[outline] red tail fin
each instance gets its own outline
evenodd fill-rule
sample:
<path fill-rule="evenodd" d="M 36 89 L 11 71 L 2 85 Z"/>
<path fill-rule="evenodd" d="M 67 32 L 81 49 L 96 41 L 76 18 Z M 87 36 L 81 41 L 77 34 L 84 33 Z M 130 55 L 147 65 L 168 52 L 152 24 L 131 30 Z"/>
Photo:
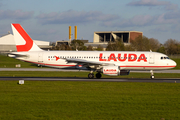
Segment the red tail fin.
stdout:
<path fill-rule="evenodd" d="M 16 42 L 16 47 L 18 52 L 27 51 L 42 51 L 34 42 L 26 32 L 21 26 L 20 24 L 11 24 L 14 36 L 15 44 Z"/>

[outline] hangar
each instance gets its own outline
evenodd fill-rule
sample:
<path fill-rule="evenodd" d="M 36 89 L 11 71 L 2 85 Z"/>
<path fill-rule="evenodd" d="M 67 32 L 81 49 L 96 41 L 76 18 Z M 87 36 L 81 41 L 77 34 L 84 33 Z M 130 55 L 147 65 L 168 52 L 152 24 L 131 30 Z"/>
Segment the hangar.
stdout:
<path fill-rule="evenodd" d="M 131 40 L 135 40 L 138 36 L 143 36 L 143 32 L 137 31 L 100 31 L 98 32 L 94 32 L 94 38 L 92 43 L 85 43 L 85 46 L 87 46 L 91 45 L 93 48 L 97 48 L 99 45 L 102 46 L 105 51 L 106 49 L 106 48 L 108 44 L 108 42 L 115 42 L 115 40 L 121 39 L 123 41 L 124 45 L 129 45 Z"/>
<path fill-rule="evenodd" d="M 142 32 L 136 31 L 108 31 L 104 32 L 94 32 L 94 38 L 93 43 L 99 42 L 97 43 L 108 42 L 113 42 L 118 39 L 124 40 L 122 41 L 125 43 L 130 43 L 130 40 L 135 40 L 135 38 L 139 37 L 137 36 L 142 36 L 143 34 Z"/>
<path fill-rule="evenodd" d="M 17 51 L 16 48 L 15 44 L 14 37 L 12 34 L 8 33 L 9 34 L 6 34 L 0 37 L 0 52 L 13 52 Z M 50 42 L 36 40 L 32 40 L 42 49 L 50 49 L 50 45 L 49 47 Z"/>

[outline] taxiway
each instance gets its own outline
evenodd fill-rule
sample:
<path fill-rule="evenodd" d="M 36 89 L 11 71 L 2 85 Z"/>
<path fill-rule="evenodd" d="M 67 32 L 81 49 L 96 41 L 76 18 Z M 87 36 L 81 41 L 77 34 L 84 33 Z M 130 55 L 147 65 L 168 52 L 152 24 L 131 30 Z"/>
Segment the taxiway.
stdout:
<path fill-rule="evenodd" d="M 163 79 L 165 78 L 161 79 L 143 79 L 131 78 L 125 79 L 127 78 L 106 78 L 96 79 L 80 78 L 75 77 L 71 78 L 67 77 L 0 77 L 0 80 L 17 80 L 32 81 L 89 81 L 104 82 L 142 82 L 157 83 L 164 83 L 162 82 L 169 83 L 180 83 L 180 78 L 173 78 Z"/>

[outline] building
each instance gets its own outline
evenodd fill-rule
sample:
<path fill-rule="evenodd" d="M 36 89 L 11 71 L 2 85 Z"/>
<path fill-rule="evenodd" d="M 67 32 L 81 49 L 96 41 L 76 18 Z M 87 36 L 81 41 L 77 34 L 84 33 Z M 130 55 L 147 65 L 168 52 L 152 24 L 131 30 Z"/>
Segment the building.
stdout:
<path fill-rule="evenodd" d="M 85 46 L 89 46 L 90 44 L 93 48 L 97 48 L 100 44 L 105 50 L 106 46 L 107 48 L 108 42 L 116 42 L 114 41 L 119 39 L 123 41 L 125 45 L 129 45 L 131 40 L 135 40 L 138 36 L 143 36 L 143 32 L 135 31 L 103 31 L 101 32 L 94 32 L 94 38 L 92 43 L 85 43 Z"/>
<path fill-rule="evenodd" d="M 14 39 L 14 36 L 11 34 L 9 33 L 0 37 L 0 52 L 13 52 L 17 51 Z M 45 50 L 50 49 L 50 45 L 49 47 L 50 42 L 36 40 L 32 40 L 42 49 L 47 49 Z"/>
<path fill-rule="evenodd" d="M 124 40 L 122 41 L 125 43 L 130 43 L 130 40 L 135 40 L 135 38 L 139 37 L 137 36 L 142 36 L 143 34 L 142 32 L 136 31 L 108 31 L 106 32 L 94 32 L 94 38 L 93 43 L 97 43 L 108 42 L 113 42 L 118 39 Z"/>

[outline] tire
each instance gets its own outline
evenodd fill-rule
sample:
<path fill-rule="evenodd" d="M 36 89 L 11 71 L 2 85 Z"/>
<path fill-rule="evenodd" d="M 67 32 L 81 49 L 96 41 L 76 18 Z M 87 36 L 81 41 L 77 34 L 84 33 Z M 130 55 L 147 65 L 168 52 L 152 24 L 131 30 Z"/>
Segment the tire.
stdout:
<path fill-rule="evenodd" d="M 88 76 L 89 79 L 93 79 L 94 78 L 94 74 L 93 73 L 89 73 Z"/>
<path fill-rule="evenodd" d="M 151 77 L 151 79 L 154 79 L 155 78 L 153 74 Z"/>
<path fill-rule="evenodd" d="M 96 78 L 100 79 L 102 77 L 101 73 L 97 73 L 96 76 Z"/>

